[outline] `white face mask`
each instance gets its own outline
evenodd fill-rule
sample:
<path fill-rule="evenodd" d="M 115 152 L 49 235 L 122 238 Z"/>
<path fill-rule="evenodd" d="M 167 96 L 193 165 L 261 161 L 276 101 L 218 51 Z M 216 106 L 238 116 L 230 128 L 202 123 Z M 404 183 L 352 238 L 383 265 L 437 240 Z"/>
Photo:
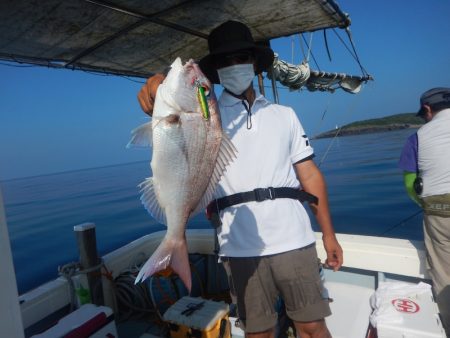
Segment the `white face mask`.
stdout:
<path fill-rule="evenodd" d="M 240 95 L 249 87 L 255 75 L 253 64 L 244 63 L 246 64 L 238 64 L 222 68 L 217 70 L 218 76 L 221 84 L 228 90 L 232 93 L 236 95 Z"/>

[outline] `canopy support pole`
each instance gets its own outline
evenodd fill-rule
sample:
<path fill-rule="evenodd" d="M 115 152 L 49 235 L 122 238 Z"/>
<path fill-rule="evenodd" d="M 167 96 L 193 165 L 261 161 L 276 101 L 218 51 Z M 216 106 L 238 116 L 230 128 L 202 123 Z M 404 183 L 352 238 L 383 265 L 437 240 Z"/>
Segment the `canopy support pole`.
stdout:
<path fill-rule="evenodd" d="M 86 1 L 102 7 L 108 8 L 112 10 L 126 14 L 155 23 L 156 24 L 171 28 L 175 30 L 206 39 L 207 39 L 208 35 L 198 31 L 179 25 L 175 23 L 169 22 L 162 19 L 158 19 L 156 16 L 168 11 L 167 9 L 163 11 L 155 14 L 149 15 L 145 15 L 114 4 L 108 2 L 103 0 L 84 0 Z M 192 2 L 192 0 L 188 0 L 171 8 L 181 7 Z"/>
<path fill-rule="evenodd" d="M 142 19 L 132 24 L 131 24 L 91 47 L 86 49 L 77 55 L 64 65 L 67 68 L 85 56 L 90 54 L 104 45 L 113 40 L 122 36 L 140 26 L 150 21 L 151 22 L 166 26 L 186 33 L 204 37 L 202 33 L 191 30 L 187 28 L 158 19 L 156 17 L 179 7 L 182 7 L 192 2 L 192 0 L 188 0 L 162 11 L 148 15 L 144 15 L 140 13 L 133 12 L 123 7 L 118 6 L 102 0 L 84 0 L 87 2 L 116 11 Z"/>
<path fill-rule="evenodd" d="M 279 100 L 278 93 L 276 85 L 276 81 L 274 72 L 272 71 L 270 72 L 271 76 L 271 79 L 273 95 L 274 102 L 277 104 L 279 104 Z"/>
<path fill-rule="evenodd" d="M 263 77 L 261 73 L 259 74 L 258 75 L 258 82 L 259 90 L 261 94 L 261 95 L 265 96 L 265 91 L 263 81 Z"/>

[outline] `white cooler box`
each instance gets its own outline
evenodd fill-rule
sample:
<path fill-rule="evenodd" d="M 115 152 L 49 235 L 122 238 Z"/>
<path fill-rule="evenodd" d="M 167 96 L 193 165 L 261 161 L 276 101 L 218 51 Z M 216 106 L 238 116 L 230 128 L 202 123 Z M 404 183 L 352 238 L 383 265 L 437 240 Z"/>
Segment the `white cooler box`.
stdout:
<path fill-rule="evenodd" d="M 419 338 L 446 338 L 445 332 L 440 321 L 437 304 L 434 302 L 430 285 L 425 283 L 411 284 L 400 282 L 383 282 L 379 287 L 371 299 L 371 304 L 374 310 L 370 318 L 371 324 L 377 329 L 378 338 L 406 338 L 410 337 Z"/>
<path fill-rule="evenodd" d="M 97 306 L 93 304 L 85 304 L 75 311 L 60 319 L 56 325 L 39 334 L 32 336 L 32 338 L 58 338 L 62 337 L 67 338 L 117 338 L 118 336 L 112 311 L 109 307 L 103 306 Z"/>

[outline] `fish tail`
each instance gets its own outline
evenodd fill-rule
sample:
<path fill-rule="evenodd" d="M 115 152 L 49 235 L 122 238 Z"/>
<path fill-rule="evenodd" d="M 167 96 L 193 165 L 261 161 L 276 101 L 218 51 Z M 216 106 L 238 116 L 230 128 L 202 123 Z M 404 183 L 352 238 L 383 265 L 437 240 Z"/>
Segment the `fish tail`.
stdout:
<path fill-rule="evenodd" d="M 150 276 L 157 272 L 165 269 L 170 266 L 178 275 L 190 293 L 192 285 L 190 267 L 186 241 L 184 240 L 176 241 L 164 239 L 154 253 L 147 261 L 141 269 L 135 281 L 135 284 L 142 282 Z"/>

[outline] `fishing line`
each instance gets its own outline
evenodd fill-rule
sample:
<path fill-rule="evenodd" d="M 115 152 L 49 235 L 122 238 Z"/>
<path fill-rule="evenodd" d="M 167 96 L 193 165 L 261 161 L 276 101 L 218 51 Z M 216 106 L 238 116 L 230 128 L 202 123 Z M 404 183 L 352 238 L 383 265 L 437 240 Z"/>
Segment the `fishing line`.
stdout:
<path fill-rule="evenodd" d="M 327 106 L 326 106 L 324 111 L 322 115 L 321 121 L 323 121 L 325 117 L 326 113 L 328 109 L 329 103 L 331 101 L 328 101 L 327 104 Z"/>
<path fill-rule="evenodd" d="M 342 38 L 336 31 L 337 30 L 333 29 L 332 30 L 344 46 L 350 54 L 355 60 L 356 62 L 357 60 L 356 54 L 355 56 L 352 51 L 348 46 L 347 44 Z"/>
<path fill-rule="evenodd" d="M 339 135 L 342 128 L 342 126 L 338 127 L 340 128 L 337 128 L 336 132 L 331 141 L 326 151 L 322 157 L 318 165 L 319 168 L 325 160 L 335 140 Z M 355 109 L 357 105 L 357 102 L 359 98 L 357 95 L 353 101 L 350 106 L 347 112 L 348 113 L 343 116 L 350 118 L 354 113 L 356 109 Z"/>
<path fill-rule="evenodd" d="M 359 57 L 356 51 L 355 45 L 354 45 L 351 33 L 349 29 L 345 29 L 347 34 L 353 50 L 353 53 L 345 42 L 339 34 L 337 33 L 335 29 L 332 29 L 335 34 L 339 39 L 344 46 L 350 54 L 355 60 L 358 64 L 364 76 L 368 76 L 369 75 L 368 73 L 362 65 L 360 61 Z"/>
<path fill-rule="evenodd" d="M 345 30 L 346 32 L 352 47 L 354 54 L 356 57 L 356 59 L 360 67 L 360 68 L 364 75 L 368 76 L 369 75 L 362 65 L 362 64 L 356 51 L 356 49 L 353 40 L 351 32 L 349 28 L 347 27 Z"/>
<path fill-rule="evenodd" d="M 333 144 L 337 138 L 340 131 L 340 127 L 336 132 L 334 136 L 330 142 L 328 147 L 321 160 L 317 166 L 320 168 L 322 164 L 327 156 L 329 152 L 330 151 Z"/>
<path fill-rule="evenodd" d="M 422 213 L 422 209 L 420 209 L 413 214 L 407 217 L 398 223 L 390 227 L 389 228 L 378 235 L 376 236 L 382 236 L 391 231 L 402 225 L 407 221 L 408 221 L 416 216 L 420 213 Z"/>
<path fill-rule="evenodd" d="M 306 60 L 306 54 L 305 49 L 303 44 L 302 35 L 303 34 L 299 33 L 299 44 L 302 52 L 303 58 L 303 60 Z M 301 59 L 300 62 L 302 61 Z"/>
<path fill-rule="evenodd" d="M 328 57 L 330 62 L 332 61 L 331 54 L 329 48 L 327 36 L 326 30 L 324 28 L 323 33 L 324 41 Z"/>
<path fill-rule="evenodd" d="M 322 125 L 327 112 L 330 105 L 331 100 L 331 96 L 328 96 L 327 104 L 326 105 L 324 111 L 323 110 L 322 116 L 317 125 L 313 130 L 314 131 L 310 134 L 312 135 L 316 135 L 316 131 L 320 130 L 320 129 Z"/>
<path fill-rule="evenodd" d="M 308 63 L 309 61 L 309 54 L 313 60 L 316 67 L 319 72 L 321 71 L 319 66 L 310 47 L 310 46 L 306 40 L 306 39 L 302 33 L 301 36 L 304 42 L 308 48 L 308 53 L 306 58 L 305 58 Z M 312 42 L 312 34 L 310 38 L 311 44 Z"/>

